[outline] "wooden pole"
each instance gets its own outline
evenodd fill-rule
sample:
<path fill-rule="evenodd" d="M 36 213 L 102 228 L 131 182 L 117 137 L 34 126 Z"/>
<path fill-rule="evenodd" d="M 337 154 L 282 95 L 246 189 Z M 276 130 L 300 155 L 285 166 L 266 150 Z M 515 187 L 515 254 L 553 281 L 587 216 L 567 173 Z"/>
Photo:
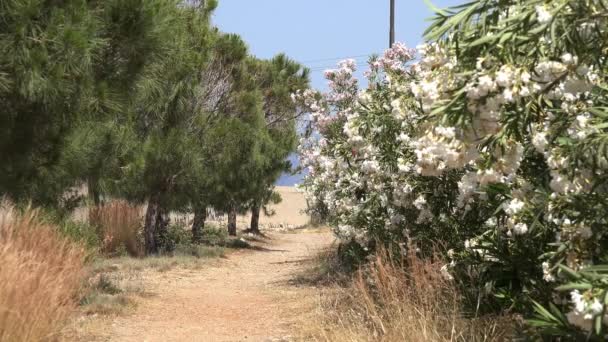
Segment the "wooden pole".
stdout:
<path fill-rule="evenodd" d="M 390 47 L 391 49 L 395 42 L 395 0 L 390 0 L 390 26 L 389 45 L 389 49 Z"/>

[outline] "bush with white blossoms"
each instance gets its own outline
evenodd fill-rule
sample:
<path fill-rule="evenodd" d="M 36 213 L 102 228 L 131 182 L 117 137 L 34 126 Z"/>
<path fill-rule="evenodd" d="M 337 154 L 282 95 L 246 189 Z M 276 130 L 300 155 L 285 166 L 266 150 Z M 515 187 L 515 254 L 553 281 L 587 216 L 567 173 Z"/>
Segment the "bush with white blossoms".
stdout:
<path fill-rule="evenodd" d="M 353 61 L 342 62 L 339 69 L 327 72 L 331 90 L 325 94 L 310 92 L 296 95 L 309 106 L 315 132 L 301 143 L 302 160 L 310 172 L 303 185 L 313 209 L 326 216 L 340 238 L 372 249 L 377 242 L 403 248 L 415 245 L 419 254 L 431 253 L 433 244 L 442 243 L 451 262 L 444 269 L 446 276 L 464 284 L 477 311 L 506 309 L 537 317 L 530 322 L 545 334 L 600 339 L 606 334 L 608 287 L 608 240 L 608 0 L 480 0 L 449 10 L 438 10 L 427 32 L 427 42 L 414 51 L 399 44 L 369 63 L 368 87 L 360 91 Z"/>

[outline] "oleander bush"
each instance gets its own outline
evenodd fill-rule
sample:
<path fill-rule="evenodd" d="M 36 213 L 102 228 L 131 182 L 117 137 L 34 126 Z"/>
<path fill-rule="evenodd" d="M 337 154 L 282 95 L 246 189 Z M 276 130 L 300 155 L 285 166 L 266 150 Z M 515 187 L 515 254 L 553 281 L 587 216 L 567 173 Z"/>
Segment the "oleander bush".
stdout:
<path fill-rule="evenodd" d="M 325 217 L 343 241 L 356 243 L 371 254 L 379 243 L 395 253 L 431 256 L 435 244 L 442 243 L 448 261 L 443 267 L 445 278 L 464 283 L 463 290 L 476 314 L 506 310 L 524 315 L 536 332 L 547 337 L 602 339 L 606 334 L 608 296 L 606 170 L 608 166 L 608 2 L 601 0 L 512 0 L 508 1 L 478 0 L 447 10 L 438 10 L 426 34 L 427 41 L 413 50 L 399 43 L 379 57 L 370 59 L 366 88 L 362 89 L 354 75 L 356 67 L 353 61 L 342 61 L 338 69 L 326 72 L 330 90 L 326 93 L 307 91 L 294 95 L 309 106 L 313 134 L 300 142 L 301 159 L 310 172 L 303 184 L 313 213 Z"/>

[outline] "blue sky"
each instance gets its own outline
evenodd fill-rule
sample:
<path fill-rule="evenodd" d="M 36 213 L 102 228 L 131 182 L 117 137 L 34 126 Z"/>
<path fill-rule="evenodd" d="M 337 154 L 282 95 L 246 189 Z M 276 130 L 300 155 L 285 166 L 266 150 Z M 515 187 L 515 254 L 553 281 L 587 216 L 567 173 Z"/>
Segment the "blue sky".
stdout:
<path fill-rule="evenodd" d="M 248 43 L 251 53 L 260 58 L 270 58 L 278 53 L 285 53 L 290 57 L 310 67 L 312 71 L 312 86 L 318 89 L 326 89 L 322 71 L 333 67 L 340 59 L 354 57 L 363 68 L 369 54 L 380 53 L 388 47 L 388 26 L 389 0 L 220 0 L 219 6 L 214 15 L 214 23 L 224 32 L 237 33 Z M 422 41 L 422 34 L 427 25 L 425 19 L 433 14 L 422 0 L 396 0 L 396 39 L 413 48 Z M 445 7 L 462 3 L 465 0 L 431 0 L 437 7 Z M 298 181 L 299 177 L 285 177 L 278 182 L 282 185 L 292 185 Z"/>

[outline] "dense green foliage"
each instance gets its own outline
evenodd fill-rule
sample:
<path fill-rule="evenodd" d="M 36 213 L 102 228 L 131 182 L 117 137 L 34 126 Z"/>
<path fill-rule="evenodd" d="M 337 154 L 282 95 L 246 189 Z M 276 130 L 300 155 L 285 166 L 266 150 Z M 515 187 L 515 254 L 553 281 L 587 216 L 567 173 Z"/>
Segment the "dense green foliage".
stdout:
<path fill-rule="evenodd" d="M 308 74 L 300 65 L 281 55 L 267 62 L 249 56 L 247 46 L 238 36 L 223 33 L 211 25 L 210 17 L 218 1 L 135 0 L 83 1 L 7 0 L 0 5 L 0 100 L 3 110 L 0 120 L 0 152 L 4 158 L 0 170 L 0 194 L 18 202 L 28 202 L 57 209 L 63 216 L 84 203 L 100 205 L 114 198 L 124 198 L 134 203 L 148 203 L 144 231 L 146 251 L 154 254 L 165 248 L 162 241 L 168 241 L 169 213 L 173 211 L 202 213 L 210 206 L 220 211 L 234 213 L 263 205 L 270 199 L 274 182 L 288 167 L 284 160 L 295 147 L 297 108 L 290 98 L 291 92 L 308 87 Z M 193 226 L 193 234 L 202 229 L 204 214 Z"/>

